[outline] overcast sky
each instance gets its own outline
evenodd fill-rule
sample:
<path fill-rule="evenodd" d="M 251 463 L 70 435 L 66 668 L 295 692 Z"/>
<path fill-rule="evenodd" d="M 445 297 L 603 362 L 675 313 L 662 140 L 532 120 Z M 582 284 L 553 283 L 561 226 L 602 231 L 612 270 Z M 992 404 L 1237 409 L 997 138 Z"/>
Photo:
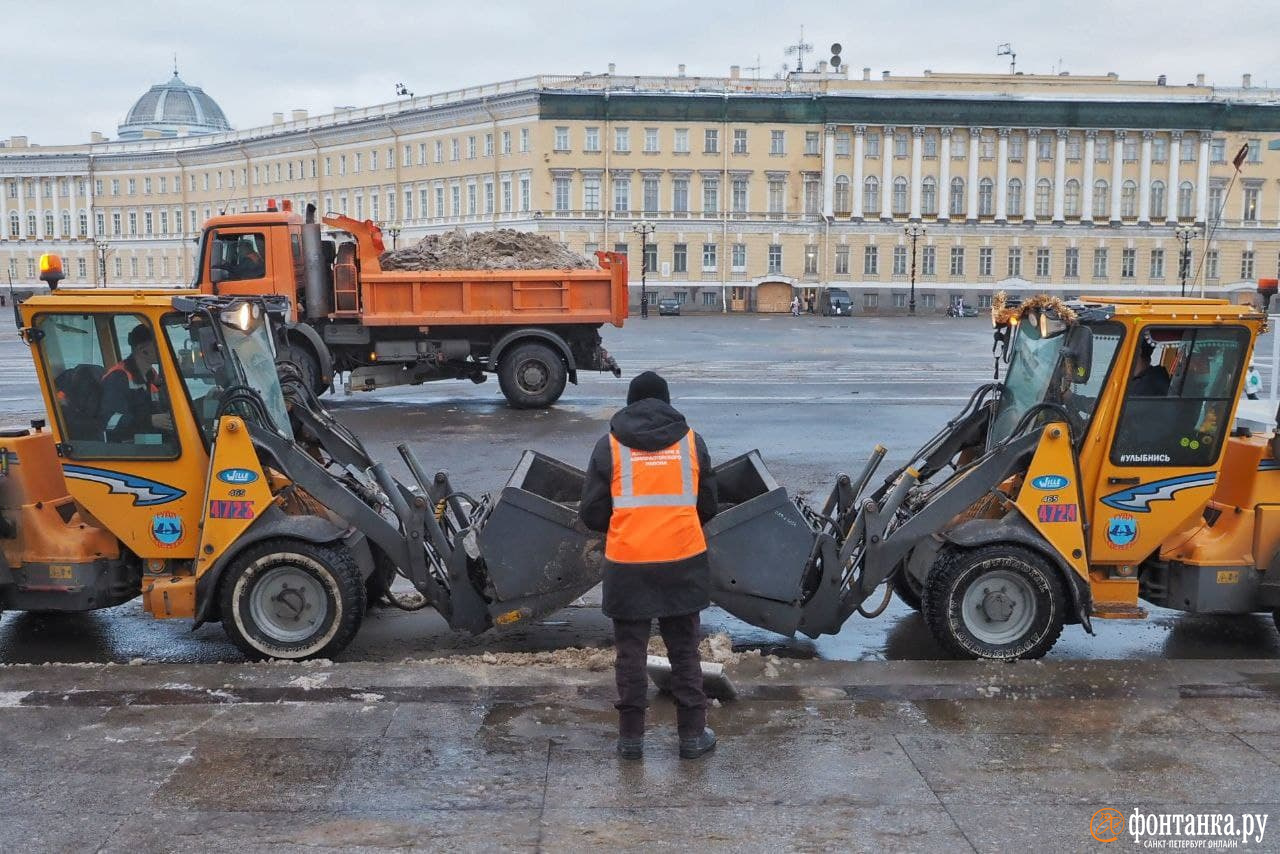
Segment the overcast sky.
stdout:
<path fill-rule="evenodd" d="M 0 139 L 17 134 L 46 145 L 84 142 L 95 129 L 112 138 L 129 107 L 150 86 L 170 77 L 175 51 L 181 76 L 214 97 L 236 129 L 269 124 L 272 112 L 304 107 L 314 114 L 341 105 L 365 106 L 393 100 L 397 81 L 422 94 L 546 73 L 602 72 L 615 61 L 618 74 L 671 74 L 684 62 L 690 75 L 726 75 L 729 65 L 762 66 L 761 77 L 781 70 L 786 45 L 799 41 L 800 27 L 814 48 L 805 65 L 825 59 L 831 42 L 842 43 L 844 61 L 860 75 L 862 66 L 913 76 L 923 70 L 996 73 L 1008 71 L 1008 57 L 995 55 L 998 43 L 1012 43 L 1020 70 L 1030 73 L 1119 74 L 1124 78 L 1151 79 L 1166 73 L 1172 86 L 1190 82 L 1201 72 L 1215 85 L 1239 86 L 1242 73 L 1252 72 L 1255 85 L 1280 84 L 1276 36 L 1280 31 L 1280 3 L 1257 0 L 1218 4 L 1187 0 L 1147 3 L 1076 0 L 1068 4 L 1003 0 L 975 3 L 940 0 L 713 2 L 670 0 L 631 3 L 521 0 L 457 2 L 350 0 L 188 2 L 49 0 L 35 3 L 0 0 L 5 77 L 0 89 Z"/>

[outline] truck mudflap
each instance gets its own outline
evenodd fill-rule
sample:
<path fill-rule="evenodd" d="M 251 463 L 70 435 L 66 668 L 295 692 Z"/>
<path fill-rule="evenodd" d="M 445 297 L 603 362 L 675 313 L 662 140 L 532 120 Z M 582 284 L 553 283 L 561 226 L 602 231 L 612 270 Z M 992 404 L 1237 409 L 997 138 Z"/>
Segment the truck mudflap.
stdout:
<path fill-rule="evenodd" d="M 476 524 L 478 550 L 484 569 L 484 593 L 493 625 L 504 627 L 534 621 L 568 605 L 601 581 L 603 565 L 603 535 L 586 528 L 578 517 L 578 507 L 586 472 L 536 451 L 525 451 L 518 465 L 491 508 Z"/>

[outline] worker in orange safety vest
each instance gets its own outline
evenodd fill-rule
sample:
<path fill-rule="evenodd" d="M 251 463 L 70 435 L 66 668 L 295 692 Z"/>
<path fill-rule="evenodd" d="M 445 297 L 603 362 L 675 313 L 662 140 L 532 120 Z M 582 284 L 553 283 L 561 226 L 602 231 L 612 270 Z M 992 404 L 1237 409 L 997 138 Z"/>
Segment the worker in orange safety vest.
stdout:
<path fill-rule="evenodd" d="M 618 753 L 627 759 L 639 759 L 643 754 L 647 692 L 646 656 L 653 620 L 657 619 L 672 668 L 671 690 L 676 703 L 680 756 L 691 759 L 704 755 L 716 746 L 715 733 L 706 726 L 706 705 L 698 647 L 701 637 L 700 612 L 709 605 L 710 571 L 702 525 L 716 514 L 717 500 L 714 477 L 705 443 L 688 425 L 683 415 L 671 406 L 667 382 L 655 372 L 643 372 L 630 383 L 626 407 L 612 416 L 609 434 L 598 441 L 588 465 L 579 512 L 586 527 L 606 533 L 602 608 L 614 623 L 619 721 Z"/>

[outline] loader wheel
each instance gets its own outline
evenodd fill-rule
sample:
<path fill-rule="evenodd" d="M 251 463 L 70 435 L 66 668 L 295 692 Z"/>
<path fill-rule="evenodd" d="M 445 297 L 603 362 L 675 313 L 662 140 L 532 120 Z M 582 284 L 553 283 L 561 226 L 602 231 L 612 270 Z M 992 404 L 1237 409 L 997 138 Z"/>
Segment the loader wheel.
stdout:
<path fill-rule="evenodd" d="M 921 583 L 914 578 L 903 565 L 894 575 L 891 583 L 894 592 L 903 603 L 914 610 L 922 611 L 922 604 L 923 588 Z"/>
<path fill-rule="evenodd" d="M 341 651 L 355 636 L 366 609 L 366 590 L 358 566 L 347 548 L 340 545 L 320 545 L 298 540 L 279 538 L 252 545 L 234 559 L 221 583 L 220 599 L 223 628 L 235 644 L 252 659 L 273 658 L 291 660 L 331 656 Z"/>
<path fill-rule="evenodd" d="M 1041 658 L 1054 644 L 1064 627 L 1067 599 L 1059 573 L 1042 556 L 1026 548 L 1009 544 L 994 544 L 971 550 L 943 549 L 925 581 L 923 614 L 933 635 L 946 650 L 958 658 L 1004 660 Z"/>
<path fill-rule="evenodd" d="M 549 407 L 557 401 L 565 389 L 567 378 L 567 369 L 559 354 L 546 345 L 532 342 L 518 345 L 503 355 L 498 368 L 499 384 L 504 395 L 512 407 L 519 409 L 533 409 Z"/>
<path fill-rule="evenodd" d="M 323 395 L 329 388 L 321 383 L 319 360 L 308 346 L 292 342 L 280 352 L 280 360 L 291 362 L 296 365 L 306 386 L 318 396 Z"/>

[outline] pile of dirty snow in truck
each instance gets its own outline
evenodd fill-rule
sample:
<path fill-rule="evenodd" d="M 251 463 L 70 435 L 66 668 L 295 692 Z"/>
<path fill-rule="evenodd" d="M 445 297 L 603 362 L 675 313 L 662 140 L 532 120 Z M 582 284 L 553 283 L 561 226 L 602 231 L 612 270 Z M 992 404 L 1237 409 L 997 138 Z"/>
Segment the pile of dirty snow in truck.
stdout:
<path fill-rule="evenodd" d="M 543 235 L 508 229 L 468 233 L 460 228 L 440 235 L 429 235 L 416 244 L 382 254 L 380 258 L 381 268 L 387 271 L 558 269 L 594 269 L 598 266 L 593 259 L 572 251 Z"/>

